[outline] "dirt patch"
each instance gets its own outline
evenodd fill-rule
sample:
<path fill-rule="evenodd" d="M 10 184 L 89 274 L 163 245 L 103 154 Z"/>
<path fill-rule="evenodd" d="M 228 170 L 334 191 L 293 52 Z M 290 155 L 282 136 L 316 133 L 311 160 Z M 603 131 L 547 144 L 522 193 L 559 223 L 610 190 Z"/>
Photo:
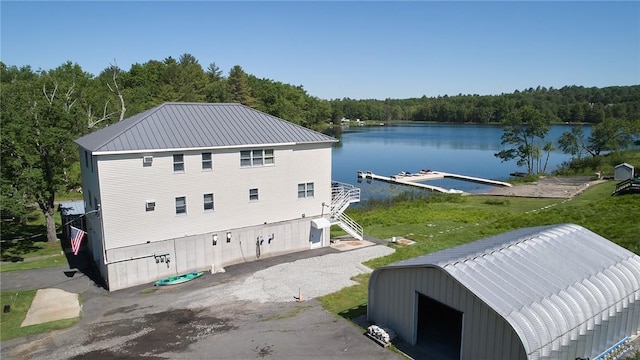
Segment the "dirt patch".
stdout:
<path fill-rule="evenodd" d="M 110 359 L 114 358 L 125 359 L 137 359 L 143 354 L 145 358 L 154 359 L 164 359 L 160 354 L 171 352 L 177 352 L 184 351 L 190 344 L 215 333 L 227 332 L 235 328 L 228 319 L 217 318 L 209 315 L 203 310 L 181 309 L 173 309 L 167 311 L 149 314 L 136 318 L 100 323 L 89 332 L 88 339 L 83 345 L 104 341 L 119 337 L 134 337 L 117 347 L 92 351 L 72 358 L 73 359 Z"/>
<path fill-rule="evenodd" d="M 546 177 L 540 179 L 536 182 L 528 184 L 521 184 L 510 187 L 495 187 L 481 195 L 509 196 L 518 197 L 547 198 L 560 198 L 565 199 L 572 198 L 594 185 L 606 182 L 606 180 L 594 180 L 590 177 Z"/>
<path fill-rule="evenodd" d="M 399 239 L 397 239 L 396 242 L 402 245 L 408 246 L 416 244 L 414 243 L 416 242 L 408 239 L 402 238 L 401 238 Z"/>

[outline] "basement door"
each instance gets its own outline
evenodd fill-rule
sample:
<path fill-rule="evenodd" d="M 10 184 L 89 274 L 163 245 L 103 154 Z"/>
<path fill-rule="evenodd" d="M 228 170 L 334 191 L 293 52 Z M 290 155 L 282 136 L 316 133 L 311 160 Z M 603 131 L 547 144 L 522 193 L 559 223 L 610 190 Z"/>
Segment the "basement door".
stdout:
<path fill-rule="evenodd" d="M 310 249 L 318 248 L 322 247 L 322 241 L 324 229 L 318 229 L 312 226 L 310 230 L 310 240 L 309 238 L 310 245 Z"/>
<path fill-rule="evenodd" d="M 416 292 L 417 309 L 416 334 L 416 346 L 427 353 L 432 355 L 432 359 L 460 359 L 461 354 L 462 336 L 462 327 L 463 313 L 458 311 L 423 294 Z"/>

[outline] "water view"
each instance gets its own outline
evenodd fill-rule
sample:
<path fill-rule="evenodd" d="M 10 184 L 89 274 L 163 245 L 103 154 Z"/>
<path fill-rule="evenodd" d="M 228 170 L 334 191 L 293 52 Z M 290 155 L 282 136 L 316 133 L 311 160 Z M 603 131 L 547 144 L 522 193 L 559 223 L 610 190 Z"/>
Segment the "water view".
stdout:
<path fill-rule="evenodd" d="M 510 173 L 526 171 L 526 168 L 518 167 L 515 160 L 503 163 L 493 155 L 502 149 L 501 143 L 502 127 L 496 126 L 403 123 L 369 127 L 361 126 L 344 127 L 339 143 L 333 149 L 332 179 L 356 185 L 362 189 L 362 201 L 373 197 L 382 198 L 394 195 L 411 189 L 405 187 L 377 181 L 364 181 L 358 182 L 357 171 L 371 171 L 376 174 L 387 176 L 397 174 L 403 171 L 412 173 L 427 169 L 497 180 L 507 180 Z M 492 188 L 486 185 L 450 179 L 428 181 L 428 184 L 468 192 L 481 192 Z M 571 157 L 557 150 L 550 154 L 547 169 L 548 174 L 562 164 Z M 571 125 L 553 125 L 547 137 L 556 144 L 562 133 L 571 129 Z M 589 136 L 590 128 L 584 127 L 585 136 Z"/>

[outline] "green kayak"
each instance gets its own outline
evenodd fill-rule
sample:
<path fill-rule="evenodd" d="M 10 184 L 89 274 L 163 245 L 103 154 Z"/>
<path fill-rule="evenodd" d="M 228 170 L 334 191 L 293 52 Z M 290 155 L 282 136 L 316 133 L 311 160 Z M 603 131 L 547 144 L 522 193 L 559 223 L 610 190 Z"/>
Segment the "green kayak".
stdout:
<path fill-rule="evenodd" d="M 203 275 L 204 272 L 191 272 L 186 274 L 166 278 L 156 281 L 155 284 L 157 286 L 162 286 L 178 284 L 190 281 L 199 277 Z"/>

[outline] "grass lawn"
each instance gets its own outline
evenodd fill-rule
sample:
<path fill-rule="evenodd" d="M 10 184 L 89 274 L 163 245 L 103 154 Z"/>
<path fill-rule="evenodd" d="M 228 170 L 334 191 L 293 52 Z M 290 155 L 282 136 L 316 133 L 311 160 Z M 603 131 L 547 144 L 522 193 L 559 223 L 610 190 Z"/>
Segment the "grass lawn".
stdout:
<path fill-rule="evenodd" d="M 576 223 L 636 253 L 640 253 L 640 222 L 636 221 L 640 206 L 640 194 L 611 197 L 616 182 L 610 181 L 591 188 L 572 200 L 504 197 L 444 195 L 430 198 L 399 202 L 371 208 L 352 209 L 347 213 L 364 227 L 366 234 L 385 240 L 393 236 L 406 238 L 417 242 L 413 246 L 391 245 L 397 250 L 392 255 L 365 262 L 371 268 L 376 268 L 397 261 L 429 253 L 519 228 L 564 223 Z M 348 318 L 366 312 L 368 274 L 354 278 L 359 284 L 320 298 L 327 309 Z"/>
<path fill-rule="evenodd" d="M 4 291 L 0 292 L 0 296 L 3 312 L 0 318 L 0 340 L 4 341 L 15 338 L 40 333 L 46 332 L 71 326 L 77 322 L 80 318 L 62 320 L 28 326 L 24 327 L 19 327 L 25 318 L 29 308 L 37 291 L 38 290 L 24 290 L 20 291 Z M 10 311 L 5 314 L 4 309 L 6 305 L 10 305 Z"/>
<path fill-rule="evenodd" d="M 29 219 L 25 224 L 3 220 L 0 235 L 3 241 L 0 249 L 1 255 L 0 272 L 8 271 L 33 269 L 60 266 L 68 263 L 63 252 L 61 241 L 51 242 L 46 242 L 46 229 L 44 215 L 39 211 L 35 211 L 30 214 Z M 55 212 L 54 218 L 59 231 L 61 221 L 59 212 Z"/>

